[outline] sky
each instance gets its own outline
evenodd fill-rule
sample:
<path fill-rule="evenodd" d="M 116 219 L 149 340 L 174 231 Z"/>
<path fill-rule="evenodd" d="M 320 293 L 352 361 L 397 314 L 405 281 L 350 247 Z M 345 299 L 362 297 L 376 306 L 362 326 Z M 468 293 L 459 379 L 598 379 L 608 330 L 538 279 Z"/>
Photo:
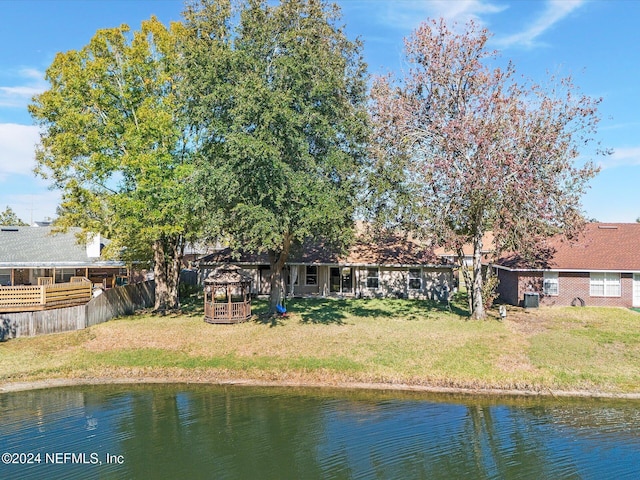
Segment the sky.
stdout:
<path fill-rule="evenodd" d="M 500 51 L 499 63 L 513 62 L 518 74 L 544 85 L 551 76 L 572 76 L 582 93 L 602 99 L 599 111 L 601 118 L 597 140 L 613 152 L 609 157 L 594 156 L 592 149 L 582 152 L 578 161 L 592 160 L 602 167 L 582 201 L 586 217 L 604 222 L 634 222 L 640 215 L 640 30 L 636 25 L 640 15 L 640 0 L 336 0 L 342 9 L 342 22 L 350 39 L 360 38 L 364 44 L 364 55 L 372 76 L 391 72 L 400 77 L 409 67 L 403 59 L 403 40 L 424 20 L 442 18 L 462 26 L 471 19 L 488 29 L 492 35 L 488 47 Z M 27 110 L 32 97 L 48 88 L 44 73 L 58 52 L 79 49 L 86 45 L 98 29 L 118 26 L 124 23 L 136 31 L 144 20 L 155 14 L 164 24 L 180 20 L 184 2 L 179 0 L 0 0 L 0 213 L 9 205 L 23 221 L 31 222 L 54 217 L 61 193 L 49 189 L 47 181 L 33 175 L 35 148 L 39 134 Z"/>

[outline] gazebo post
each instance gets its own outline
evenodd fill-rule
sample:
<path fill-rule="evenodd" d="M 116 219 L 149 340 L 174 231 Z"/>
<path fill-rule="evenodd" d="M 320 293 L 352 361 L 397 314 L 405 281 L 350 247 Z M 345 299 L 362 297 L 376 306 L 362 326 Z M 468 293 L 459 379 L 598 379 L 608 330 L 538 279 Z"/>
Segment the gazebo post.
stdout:
<path fill-rule="evenodd" d="M 214 291 L 211 287 L 209 294 L 210 296 L 208 305 L 209 307 L 209 314 L 212 319 L 215 311 L 215 298 Z"/>

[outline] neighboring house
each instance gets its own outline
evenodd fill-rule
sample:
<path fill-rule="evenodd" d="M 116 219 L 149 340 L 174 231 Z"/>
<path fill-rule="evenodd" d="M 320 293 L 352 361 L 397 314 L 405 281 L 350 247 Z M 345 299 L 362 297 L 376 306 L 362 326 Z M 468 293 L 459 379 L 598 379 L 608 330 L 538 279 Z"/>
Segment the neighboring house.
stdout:
<path fill-rule="evenodd" d="M 493 253 L 494 247 L 494 237 L 492 231 L 484 233 L 482 240 L 483 246 L 481 250 L 482 259 L 484 260 L 489 254 Z M 444 259 L 457 264 L 457 253 L 446 249 L 443 247 L 438 247 L 434 249 L 434 253 Z M 473 266 L 473 259 L 474 249 L 471 243 L 463 245 L 464 263 L 467 266 Z"/>
<path fill-rule="evenodd" d="M 117 277 L 127 275 L 127 271 L 123 262 L 107 260 L 100 257 L 101 248 L 106 240 L 95 234 L 86 245 L 78 244 L 76 236 L 80 229 L 71 229 L 65 233 L 53 233 L 52 227 L 0 227 L 0 286 L 17 285 L 38 285 L 38 278 L 49 277 L 53 283 L 64 283 L 77 276 L 87 277 L 95 284 L 101 284 L 105 287 L 112 287 L 116 282 Z"/>
<path fill-rule="evenodd" d="M 541 305 L 580 305 L 597 306 L 640 307 L 640 223 L 627 224 L 623 223 L 606 224 L 602 223 L 588 223 L 583 233 L 574 242 L 554 240 L 550 241 L 551 253 L 540 266 L 532 267 L 516 255 L 505 256 L 492 265 L 496 271 L 500 282 L 497 290 L 499 294 L 498 300 L 514 305 L 523 305 L 524 295 L 529 292 L 539 294 Z"/>
<path fill-rule="evenodd" d="M 432 250 L 398 236 L 388 235 L 373 241 L 366 241 L 360 236 L 347 253 L 342 255 L 326 245 L 306 243 L 302 248 L 292 250 L 284 272 L 288 294 L 298 296 L 393 297 L 445 300 L 453 287 L 455 265 L 435 255 Z M 231 262 L 240 266 L 253 277 L 252 293 L 262 295 L 270 294 L 270 267 L 267 255 L 254 255 L 243 253 L 237 259 L 228 247 L 201 258 L 197 263 L 202 281 L 215 267 Z"/>

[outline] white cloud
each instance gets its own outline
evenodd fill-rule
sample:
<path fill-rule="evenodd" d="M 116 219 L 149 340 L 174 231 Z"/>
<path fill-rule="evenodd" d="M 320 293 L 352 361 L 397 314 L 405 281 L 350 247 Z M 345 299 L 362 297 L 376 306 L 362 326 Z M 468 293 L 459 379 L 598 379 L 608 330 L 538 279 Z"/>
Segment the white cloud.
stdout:
<path fill-rule="evenodd" d="M 18 71 L 16 75 L 20 81 L 18 85 L 0 85 L 0 107 L 24 108 L 30 103 L 33 96 L 41 93 L 46 90 L 47 84 L 44 80 L 44 74 L 36 69 L 25 68 Z"/>
<path fill-rule="evenodd" d="M 24 78 L 30 78 L 39 82 L 44 82 L 44 73 L 41 71 L 34 68 L 23 68 L 19 70 L 19 74 Z"/>
<path fill-rule="evenodd" d="M 617 130 L 630 129 L 634 129 L 634 134 L 640 126 L 640 122 L 626 122 L 624 123 L 619 123 L 600 126 L 598 130 L 605 131 Z"/>
<path fill-rule="evenodd" d="M 631 166 L 640 165 L 640 146 L 636 147 L 629 147 L 615 148 L 612 154 L 600 161 L 599 164 L 603 169 L 625 166 Z"/>
<path fill-rule="evenodd" d="M 468 21 L 473 20 L 480 24 L 484 23 L 480 17 L 484 14 L 499 13 L 508 7 L 481 0 L 460 0 L 456 1 L 446 0 L 397 0 L 392 2 L 379 2 L 386 7 L 379 12 L 379 19 L 381 23 L 389 24 L 396 27 L 411 30 L 415 29 L 419 24 L 430 18 L 434 19 L 443 18 L 450 22 L 454 22 L 460 25 L 465 25 Z M 373 6 L 378 4 L 374 1 Z"/>
<path fill-rule="evenodd" d="M 3 181 L 7 175 L 13 174 L 30 175 L 35 165 L 35 147 L 39 140 L 39 134 L 38 127 L 11 123 L 0 123 L 0 181 Z"/>
<path fill-rule="evenodd" d="M 502 48 L 518 45 L 528 47 L 532 47 L 536 45 L 536 40 L 544 33 L 565 17 L 585 3 L 585 0 L 548 0 L 545 4 L 545 8 L 539 16 L 533 19 L 533 22 L 528 25 L 525 30 L 512 35 L 495 39 L 495 43 Z"/>
<path fill-rule="evenodd" d="M 60 201 L 60 192 L 48 190 L 45 180 L 35 177 L 32 171 L 35 165 L 35 147 L 39 140 L 39 132 L 38 127 L 11 123 L 0 123 L 0 211 L 3 211 L 6 206 L 10 206 L 22 221 L 42 220 L 46 217 L 55 217 L 56 208 Z"/>

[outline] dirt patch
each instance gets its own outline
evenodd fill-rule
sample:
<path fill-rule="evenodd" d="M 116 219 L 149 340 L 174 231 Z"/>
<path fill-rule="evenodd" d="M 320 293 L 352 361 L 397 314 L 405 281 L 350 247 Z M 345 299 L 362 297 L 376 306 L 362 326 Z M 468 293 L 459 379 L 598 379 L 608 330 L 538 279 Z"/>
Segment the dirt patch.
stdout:
<path fill-rule="evenodd" d="M 593 398 L 608 398 L 640 400 L 640 393 L 613 393 L 597 391 L 568 391 L 521 389 L 506 389 L 484 388 L 480 386 L 476 388 L 464 388 L 406 384 L 406 383 L 341 382 L 331 383 L 317 382 L 301 379 L 295 379 L 276 381 L 268 380 L 228 378 L 226 376 L 208 375 L 195 376 L 191 373 L 187 375 L 164 376 L 160 375 L 156 376 L 148 373 L 144 376 L 108 377 L 53 379 L 25 382 L 12 382 L 0 384 L 0 393 L 4 393 L 49 388 L 90 385 L 173 384 L 179 383 L 190 384 L 235 385 L 263 387 L 288 387 L 333 388 L 392 391 L 409 391 L 413 392 L 512 396 L 539 396 Z"/>
<path fill-rule="evenodd" d="M 534 312 L 528 312 L 521 309 L 517 311 L 509 312 L 507 318 L 504 322 L 505 324 L 511 331 L 525 335 L 534 335 L 545 332 L 548 328 L 548 321 L 541 315 Z"/>

